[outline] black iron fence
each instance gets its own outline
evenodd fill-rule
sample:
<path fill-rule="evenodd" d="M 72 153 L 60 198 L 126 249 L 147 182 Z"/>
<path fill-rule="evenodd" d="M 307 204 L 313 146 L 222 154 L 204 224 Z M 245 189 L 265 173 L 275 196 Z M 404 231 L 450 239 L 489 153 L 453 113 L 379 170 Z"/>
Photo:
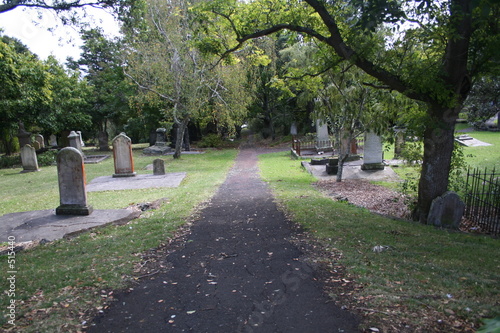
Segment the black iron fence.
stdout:
<path fill-rule="evenodd" d="M 478 169 L 468 170 L 467 176 L 466 187 L 465 202 L 466 206 L 465 211 L 465 217 L 479 227 L 482 231 L 496 235 L 500 235 L 500 173 L 493 170 L 489 172 L 486 169 L 482 171 Z"/>

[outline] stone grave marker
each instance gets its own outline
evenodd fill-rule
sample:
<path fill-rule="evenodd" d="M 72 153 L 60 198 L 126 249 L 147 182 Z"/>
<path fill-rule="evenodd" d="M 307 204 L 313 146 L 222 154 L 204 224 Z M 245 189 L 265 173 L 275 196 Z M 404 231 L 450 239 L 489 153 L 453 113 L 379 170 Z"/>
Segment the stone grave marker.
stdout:
<path fill-rule="evenodd" d="M 112 140 L 114 162 L 115 170 L 115 174 L 113 174 L 113 177 L 128 177 L 135 176 L 133 159 L 131 139 L 122 132 L 118 135 Z"/>
<path fill-rule="evenodd" d="M 35 141 L 33 141 L 38 143 L 40 148 L 39 149 L 45 148 L 45 144 L 43 135 L 39 134 L 35 134 L 34 137 Z"/>
<path fill-rule="evenodd" d="M 316 149 L 319 150 L 324 150 L 331 149 L 330 137 L 329 136 L 327 123 L 322 121 L 323 120 L 319 119 L 317 120 L 316 121 Z"/>
<path fill-rule="evenodd" d="M 33 148 L 36 150 L 40 150 L 41 148 L 40 143 L 36 141 L 34 141 L 33 144 Z"/>
<path fill-rule="evenodd" d="M 155 159 L 153 162 L 153 174 L 156 175 L 165 175 L 165 169 L 164 160 L 160 159 Z"/>
<path fill-rule="evenodd" d="M 59 187 L 60 199 L 60 206 L 56 208 L 56 215 L 90 215 L 93 210 L 92 206 L 87 204 L 86 182 L 85 178 L 84 157 L 80 151 L 73 147 L 65 147 L 57 154 L 57 166 Z"/>
<path fill-rule="evenodd" d="M 436 198 L 432 201 L 431 206 L 428 217 L 428 224 L 431 224 L 440 227 L 455 229 L 459 229 L 460 223 L 465 209 L 465 205 L 460 198 L 455 192 L 449 191 L 440 196 Z"/>
<path fill-rule="evenodd" d="M 85 144 L 82 138 L 82 136 L 81 131 L 76 131 L 76 132 L 78 135 L 80 139 L 80 145 L 81 147 L 85 147 Z"/>
<path fill-rule="evenodd" d="M 35 148 L 28 144 L 27 144 L 21 148 L 21 158 L 23 169 L 20 173 L 32 172 L 39 171 L 37 159 L 36 152 Z"/>
<path fill-rule="evenodd" d="M 154 145 L 143 150 L 143 153 L 149 155 L 161 155 L 169 153 L 172 149 L 168 146 L 166 139 L 167 139 L 166 134 L 167 130 L 164 128 L 158 128 L 156 131 L 156 140 Z"/>
<path fill-rule="evenodd" d="M 79 135 L 74 131 L 71 131 L 68 137 L 69 141 L 69 146 L 74 148 L 81 152 L 82 152 L 81 139 Z"/>
<path fill-rule="evenodd" d="M 25 129 L 24 124 L 21 122 L 20 121 L 17 136 L 19 140 L 19 143 L 20 147 L 24 147 L 26 145 L 31 145 L 31 132 L 27 132 Z"/>
<path fill-rule="evenodd" d="M 57 147 L 58 146 L 57 139 L 56 135 L 52 134 L 51 134 L 49 138 L 49 145 L 53 147 Z"/>
<path fill-rule="evenodd" d="M 386 167 L 383 163 L 383 147 L 381 138 L 373 132 L 366 132 L 365 135 L 364 150 L 363 163 L 361 167 L 362 170 L 382 170 Z"/>

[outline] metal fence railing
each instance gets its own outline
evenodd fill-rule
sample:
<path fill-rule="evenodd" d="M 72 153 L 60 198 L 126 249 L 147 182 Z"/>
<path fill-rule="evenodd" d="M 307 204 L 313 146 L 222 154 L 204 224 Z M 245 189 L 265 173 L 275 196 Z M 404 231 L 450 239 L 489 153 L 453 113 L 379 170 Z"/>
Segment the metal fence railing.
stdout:
<path fill-rule="evenodd" d="M 496 172 L 494 168 L 490 173 L 485 168 L 484 172 L 478 169 L 474 169 L 467 172 L 465 203 L 465 217 L 476 224 L 485 232 L 500 236 L 500 173 Z"/>

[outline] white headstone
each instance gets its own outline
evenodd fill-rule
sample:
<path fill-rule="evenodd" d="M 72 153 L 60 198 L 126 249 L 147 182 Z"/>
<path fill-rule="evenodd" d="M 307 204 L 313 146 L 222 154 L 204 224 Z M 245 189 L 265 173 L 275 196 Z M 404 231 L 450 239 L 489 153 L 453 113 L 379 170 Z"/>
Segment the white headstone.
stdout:
<path fill-rule="evenodd" d="M 365 135 L 364 147 L 363 164 L 360 169 L 367 170 L 379 170 L 384 169 L 383 158 L 383 146 L 382 142 L 381 137 L 373 132 L 366 132 Z"/>
<path fill-rule="evenodd" d="M 83 154 L 75 148 L 71 147 L 65 147 L 57 154 L 57 166 L 59 187 L 60 199 L 60 206 L 56 208 L 56 215 L 90 215 L 94 209 L 87 204 L 87 199 L 85 179 L 84 158 Z"/>
<path fill-rule="evenodd" d="M 328 127 L 327 124 L 320 119 L 319 118 L 316 122 L 316 126 L 317 140 L 320 141 L 329 141 Z"/>
<path fill-rule="evenodd" d="M 85 147 L 84 140 L 83 142 L 81 131 L 76 131 L 76 132 L 78 135 L 80 139 L 80 145 L 81 147 Z"/>
<path fill-rule="evenodd" d="M 35 148 L 28 144 L 26 144 L 21 150 L 21 158 L 23 169 L 21 172 L 22 173 L 30 172 L 39 171 L 37 159 L 36 152 Z"/>
<path fill-rule="evenodd" d="M 56 135 L 52 134 L 51 134 L 49 138 L 49 145 L 53 147 L 57 147 L 58 146 L 57 139 Z"/>
<path fill-rule="evenodd" d="M 81 139 L 79 135 L 74 131 L 71 131 L 68 137 L 69 141 L 69 145 L 74 148 L 81 152 L 82 152 Z"/>
<path fill-rule="evenodd" d="M 115 174 L 113 174 L 113 177 L 126 177 L 135 176 L 132 150 L 132 146 L 131 139 L 122 132 L 112 140 L 114 162 L 115 170 Z"/>

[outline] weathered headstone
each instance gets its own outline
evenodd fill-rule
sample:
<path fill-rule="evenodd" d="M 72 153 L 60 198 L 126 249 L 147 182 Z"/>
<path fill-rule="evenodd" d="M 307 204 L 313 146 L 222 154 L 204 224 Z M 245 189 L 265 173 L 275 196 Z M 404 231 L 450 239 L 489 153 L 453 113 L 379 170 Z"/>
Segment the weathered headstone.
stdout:
<path fill-rule="evenodd" d="M 82 149 L 80 136 L 74 131 L 71 131 L 68 137 L 69 141 L 69 146 L 74 148 L 81 152 L 83 152 Z"/>
<path fill-rule="evenodd" d="M 65 147 L 57 154 L 57 166 L 59 187 L 60 199 L 60 206 L 56 208 L 56 215 L 90 215 L 93 210 L 92 206 L 87 204 L 86 182 L 85 178 L 84 157 L 80 151 L 72 147 Z"/>
<path fill-rule="evenodd" d="M 45 148 L 45 144 L 43 135 L 39 134 L 35 134 L 34 136 L 35 142 L 37 142 L 38 143 L 40 148 L 38 149 Z"/>
<path fill-rule="evenodd" d="M 362 170 L 382 170 L 386 167 L 383 163 L 383 147 L 381 138 L 376 134 L 372 132 L 365 133 L 364 150 L 363 163 L 361 167 Z"/>
<path fill-rule="evenodd" d="M 132 146 L 131 139 L 122 132 L 118 135 L 112 140 L 114 162 L 115 170 L 115 174 L 113 174 L 113 177 L 128 177 L 135 176 L 132 150 Z"/>
<path fill-rule="evenodd" d="M 292 136 L 296 136 L 298 133 L 297 126 L 296 122 L 293 122 L 291 125 L 290 129 L 290 133 Z"/>
<path fill-rule="evenodd" d="M 22 173 L 30 172 L 39 171 L 36 153 L 36 150 L 31 145 L 27 144 L 21 148 L 21 158 L 23 169 L 21 172 Z"/>
<path fill-rule="evenodd" d="M 56 135 L 52 134 L 51 134 L 49 138 L 49 145 L 53 147 L 57 147 L 58 146 L 57 139 Z"/>
<path fill-rule="evenodd" d="M 40 150 L 41 148 L 40 143 L 38 141 L 34 141 L 33 144 L 33 148 L 36 150 Z"/>
<path fill-rule="evenodd" d="M 432 201 L 431 206 L 428 217 L 427 223 L 433 225 L 441 227 L 454 229 L 458 229 L 465 209 L 465 205 L 460 198 L 455 192 L 449 191 L 440 196 L 436 198 Z"/>
<path fill-rule="evenodd" d="M 331 149 L 330 137 L 329 136 L 327 123 L 321 120 L 322 119 L 317 119 L 316 122 L 316 149 L 319 150 Z"/>
<path fill-rule="evenodd" d="M 25 129 L 24 124 L 21 122 L 19 122 L 19 127 L 17 135 L 19 142 L 20 147 L 24 147 L 26 145 L 31 145 L 31 132 L 27 132 Z"/>
<path fill-rule="evenodd" d="M 164 160 L 160 159 L 155 159 L 153 162 L 153 174 L 156 175 L 165 175 L 165 171 Z"/>

